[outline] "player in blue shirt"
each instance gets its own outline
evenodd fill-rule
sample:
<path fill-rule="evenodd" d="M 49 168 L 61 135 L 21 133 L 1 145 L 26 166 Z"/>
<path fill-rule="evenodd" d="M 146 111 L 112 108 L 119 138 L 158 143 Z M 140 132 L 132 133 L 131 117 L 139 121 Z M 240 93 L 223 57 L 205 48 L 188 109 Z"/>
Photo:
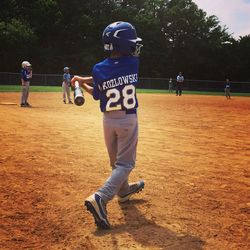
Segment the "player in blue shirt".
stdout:
<path fill-rule="evenodd" d="M 65 105 L 66 103 L 66 95 L 68 99 L 68 101 L 69 104 L 73 104 L 73 103 L 70 96 L 70 90 L 71 76 L 69 72 L 69 67 L 64 67 L 63 81 L 62 85 L 63 91 L 63 101 Z"/>
<path fill-rule="evenodd" d="M 32 78 L 32 70 L 31 66 L 33 66 L 27 61 L 23 61 L 21 65 L 22 66 L 21 73 L 21 81 L 22 87 L 21 102 L 20 106 L 23 107 L 31 107 L 31 106 L 28 102 L 29 93 L 30 83 L 30 82 Z"/>
<path fill-rule="evenodd" d="M 130 196 L 140 191 L 144 188 L 144 181 L 140 181 L 128 184 L 129 175 L 135 165 L 138 136 L 138 128 L 137 113 L 138 101 L 136 95 L 136 87 L 138 80 L 139 61 L 138 57 L 140 52 L 141 45 L 135 29 L 130 23 L 124 22 L 116 22 L 107 26 L 104 31 L 102 38 L 105 51 L 110 52 L 110 57 L 95 65 L 92 72 L 92 77 L 84 77 L 74 76 L 71 82 L 73 86 L 75 81 L 79 81 L 80 85 L 97 100 L 100 100 L 100 108 L 103 113 L 103 117 L 104 137 L 112 169 L 112 173 L 103 186 L 85 200 L 85 204 L 87 208 L 92 214 L 95 220 L 96 225 L 100 228 L 106 229 L 111 228 L 107 217 L 106 204 L 117 195 L 120 202 L 124 202 L 128 200 Z M 93 82 L 93 87 L 87 84 Z"/>
<path fill-rule="evenodd" d="M 229 79 L 226 79 L 225 90 L 224 88 L 225 92 L 225 95 L 227 99 L 231 99 L 230 89 L 231 89 L 230 83 Z"/>

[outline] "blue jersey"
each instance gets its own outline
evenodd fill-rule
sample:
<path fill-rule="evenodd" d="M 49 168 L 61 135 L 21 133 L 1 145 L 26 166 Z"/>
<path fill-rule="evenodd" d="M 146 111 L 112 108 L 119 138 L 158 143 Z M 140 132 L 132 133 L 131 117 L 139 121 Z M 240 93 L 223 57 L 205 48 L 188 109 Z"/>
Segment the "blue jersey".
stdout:
<path fill-rule="evenodd" d="M 26 82 L 30 81 L 32 77 L 31 73 L 26 69 L 22 69 L 21 72 L 21 79 L 22 79 Z"/>
<path fill-rule="evenodd" d="M 227 82 L 226 81 L 225 88 L 230 88 L 230 84 L 231 83 Z"/>
<path fill-rule="evenodd" d="M 138 103 L 136 95 L 136 86 L 138 79 L 139 60 L 137 57 L 129 56 L 124 56 L 117 58 L 108 58 L 94 66 L 92 74 L 94 82 L 93 98 L 96 100 L 100 100 L 100 108 L 102 112 L 108 111 L 119 110 L 134 110 L 138 107 Z"/>
<path fill-rule="evenodd" d="M 63 76 L 63 81 L 67 83 L 69 85 L 70 85 L 71 77 L 69 73 L 64 73 Z"/>

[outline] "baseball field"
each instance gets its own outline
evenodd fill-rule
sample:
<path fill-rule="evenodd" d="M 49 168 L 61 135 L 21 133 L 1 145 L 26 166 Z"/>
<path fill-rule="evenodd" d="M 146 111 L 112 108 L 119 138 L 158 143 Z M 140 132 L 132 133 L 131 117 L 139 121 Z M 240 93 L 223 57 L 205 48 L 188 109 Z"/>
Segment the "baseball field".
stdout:
<path fill-rule="evenodd" d="M 108 216 L 113 229 L 104 231 L 96 230 L 92 217 L 83 206 L 84 199 L 100 187 L 109 175 L 110 170 L 108 157 L 104 143 L 102 127 L 102 117 L 98 102 L 92 101 L 90 96 L 86 96 L 86 104 L 81 107 L 62 103 L 61 93 L 30 93 L 29 101 L 33 108 L 21 108 L 10 103 L 19 103 L 20 93 L 4 93 L 0 94 L 0 114 L 0 166 L 0 250 L 31 249 L 111 249 L 115 250 L 126 249 L 144 249 L 197 250 L 202 249 L 221 250 L 236 249 L 245 250 L 250 249 L 250 120 L 250 97 L 233 97 L 229 100 L 222 96 L 186 95 L 179 97 L 168 94 L 137 94 L 140 105 L 138 112 L 139 122 L 139 138 L 136 167 L 130 177 L 130 181 L 145 180 L 145 188 L 141 193 L 134 195 L 128 203 L 120 205 L 115 198 L 108 206 Z"/>

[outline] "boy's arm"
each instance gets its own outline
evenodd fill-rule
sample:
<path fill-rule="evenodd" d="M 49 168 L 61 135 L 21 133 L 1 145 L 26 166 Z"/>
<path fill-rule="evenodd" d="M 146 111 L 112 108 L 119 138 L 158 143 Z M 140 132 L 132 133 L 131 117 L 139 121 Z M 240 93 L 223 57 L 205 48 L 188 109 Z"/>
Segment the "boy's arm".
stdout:
<path fill-rule="evenodd" d="M 74 76 L 71 80 L 72 85 L 74 85 L 75 81 L 78 81 L 80 85 L 81 87 L 83 83 L 89 83 L 87 84 L 93 83 L 93 79 L 92 76 L 83 77 L 79 76 L 75 75 L 77 76 Z"/>
<path fill-rule="evenodd" d="M 85 83 L 83 83 L 82 86 L 85 90 L 87 92 L 91 95 L 93 95 L 93 87 L 92 87 Z"/>
<path fill-rule="evenodd" d="M 83 87 L 86 91 L 87 92 L 92 95 L 93 95 L 93 87 L 89 86 L 88 84 L 92 83 L 93 82 L 93 78 L 91 76 L 85 77 L 78 76 L 74 76 L 71 80 L 71 85 L 74 86 L 75 86 L 75 82 L 77 81 L 79 82 L 79 86 Z"/>
<path fill-rule="evenodd" d="M 30 79 L 32 79 L 32 68 L 29 72 L 28 77 Z"/>
<path fill-rule="evenodd" d="M 63 75 L 63 83 L 66 83 L 64 84 L 68 83 L 66 81 L 66 77 L 64 73 Z"/>

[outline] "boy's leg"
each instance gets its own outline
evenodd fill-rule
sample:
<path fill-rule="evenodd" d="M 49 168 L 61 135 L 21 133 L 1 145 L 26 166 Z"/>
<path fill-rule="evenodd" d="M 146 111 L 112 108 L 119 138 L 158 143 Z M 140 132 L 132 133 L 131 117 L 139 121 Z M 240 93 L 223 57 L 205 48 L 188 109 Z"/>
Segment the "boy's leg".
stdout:
<path fill-rule="evenodd" d="M 65 83 L 66 87 L 66 92 L 69 104 L 70 103 L 72 103 L 70 95 L 70 87 L 66 84 Z"/>
<path fill-rule="evenodd" d="M 120 194 L 121 188 L 128 193 L 122 197 L 122 202 L 126 201 L 132 194 L 139 191 L 138 187 L 136 192 L 131 192 L 132 187 L 128 185 L 128 177 L 135 164 L 136 150 L 138 134 L 137 115 L 131 115 L 127 118 L 126 112 L 121 112 L 121 116 L 124 116 L 124 119 L 105 119 L 105 113 L 104 116 L 104 132 L 106 145 L 109 153 L 110 159 L 111 164 L 113 169 L 111 175 L 102 187 L 96 192 L 85 200 L 85 205 L 92 214 L 94 218 L 96 225 L 102 229 L 106 229 L 111 228 L 107 218 L 106 204 L 110 200 L 119 192 Z M 139 183 L 141 189 L 145 186 L 143 181 Z M 116 112 L 110 112 L 111 116 L 115 115 L 116 117 Z M 118 117 L 120 114 L 118 110 Z"/>
<path fill-rule="evenodd" d="M 21 105 L 24 104 L 25 104 L 25 95 L 26 89 L 26 85 L 22 85 L 21 90 L 22 90 L 21 97 Z"/>
<path fill-rule="evenodd" d="M 113 171 L 116 168 L 115 165 L 117 154 L 117 135 L 115 131 L 115 129 L 107 128 L 103 130 L 105 131 L 104 132 L 105 142 L 108 152 L 110 161 L 110 165 L 111 165 Z M 129 189 L 128 178 L 127 178 L 121 186 L 120 190 L 127 190 Z M 119 195 L 119 192 L 118 193 Z"/>
<path fill-rule="evenodd" d="M 107 180 L 103 186 L 103 187 L 99 189 L 97 193 L 102 197 L 105 202 L 107 202 L 113 198 L 117 193 L 123 191 L 124 193 L 129 186 L 127 182 L 129 175 L 135 164 L 136 153 L 136 149 L 138 137 L 138 133 L 137 116 L 133 114 L 129 115 L 123 114 L 127 117 L 121 121 L 121 119 L 104 119 L 104 124 L 105 138 L 111 161 L 111 163 L 114 159 L 114 156 L 117 151 L 117 155 L 115 163 L 115 167 L 112 171 L 111 176 Z M 114 140 L 114 137 L 106 137 L 109 133 L 108 130 L 113 129 L 114 133 L 117 137 L 117 147 L 113 146 L 113 150 L 110 150 L 112 144 Z"/>
<path fill-rule="evenodd" d="M 125 132 L 124 134 L 124 129 L 119 129 L 120 131 L 118 135 L 119 136 L 118 143 L 119 141 L 118 148 L 117 161 L 116 165 L 123 164 L 123 162 L 127 162 L 127 163 L 131 170 L 134 168 L 136 159 L 136 153 L 138 138 L 138 126 L 137 119 L 136 115 L 131 115 L 135 117 L 134 118 L 130 117 L 132 119 L 136 119 L 134 126 L 134 128 L 129 137 L 129 139 Z M 129 190 L 128 177 L 122 184 L 117 194 L 120 196 L 128 192 Z"/>
<path fill-rule="evenodd" d="M 85 205 L 92 214 L 94 218 L 96 226 L 100 228 L 105 229 L 111 228 L 107 216 L 106 205 L 109 200 L 111 200 L 116 193 L 119 186 L 122 181 L 119 182 L 120 176 L 127 176 L 129 173 L 121 173 L 121 169 L 117 169 L 115 165 L 116 160 L 117 148 L 117 135 L 112 121 L 107 121 L 104 116 L 104 123 L 103 121 L 104 129 L 104 134 L 106 146 L 109 154 L 110 162 L 113 170 L 111 175 L 104 185 L 96 192 L 85 200 Z M 114 181 L 116 178 L 118 181 Z"/>
<path fill-rule="evenodd" d="M 63 102 L 66 103 L 66 95 L 65 82 L 62 83 L 63 95 Z"/>
<path fill-rule="evenodd" d="M 225 95 L 227 99 L 227 88 L 225 88 Z"/>
<path fill-rule="evenodd" d="M 116 158 L 117 152 L 117 136 L 114 128 L 110 127 L 106 127 L 105 124 L 103 124 L 104 128 L 104 135 L 105 143 L 109 156 L 110 161 L 110 165 L 112 168 L 113 170 L 115 167 Z"/>
<path fill-rule="evenodd" d="M 118 149 L 117 160 L 116 165 L 123 164 L 123 162 L 127 162 L 127 165 L 130 165 L 131 170 L 133 169 L 135 164 L 136 158 L 136 153 L 138 138 L 138 129 L 137 118 L 134 114 L 134 118 L 130 117 L 133 119 L 137 119 L 135 121 L 136 123 L 133 131 L 130 135 L 130 138 L 126 138 L 127 136 L 122 129 L 118 135 L 119 136 L 120 136 L 118 140 Z M 118 199 L 120 202 L 124 202 L 128 200 L 129 200 L 130 196 L 141 191 L 144 187 L 144 181 L 139 181 L 135 183 L 128 183 L 128 177 L 122 184 L 117 194 L 118 195 Z"/>
<path fill-rule="evenodd" d="M 27 102 L 28 100 L 29 94 L 29 90 L 30 84 L 28 81 L 26 84 L 25 100 L 25 104 L 29 103 Z"/>
<path fill-rule="evenodd" d="M 179 93 L 180 97 L 182 94 L 182 86 L 180 86 Z"/>

